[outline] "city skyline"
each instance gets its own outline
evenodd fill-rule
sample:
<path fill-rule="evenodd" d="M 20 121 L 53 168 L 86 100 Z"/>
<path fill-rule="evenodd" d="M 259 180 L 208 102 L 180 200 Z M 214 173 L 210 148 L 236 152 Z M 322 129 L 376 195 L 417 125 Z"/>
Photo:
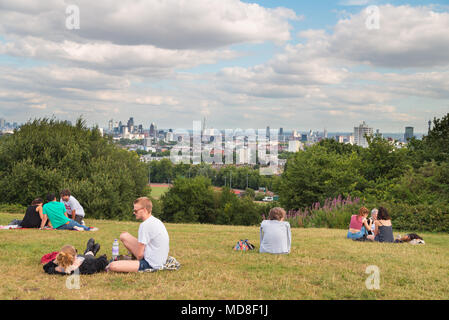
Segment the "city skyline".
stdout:
<path fill-rule="evenodd" d="M 311 131 L 316 132 L 322 132 L 328 134 L 346 134 L 355 132 L 349 128 L 344 128 L 334 131 L 330 131 L 325 128 L 290 128 L 281 126 L 277 128 L 271 128 L 281 130 L 285 134 L 292 134 L 293 132 L 306 133 Z M 107 131 L 110 130 L 111 120 L 117 125 L 120 123 L 124 126 L 128 126 L 129 119 L 134 119 L 134 117 L 129 117 L 128 120 L 124 119 L 109 119 L 104 126 L 94 122 L 93 126 L 97 126 Z M 400 131 L 385 132 L 378 128 L 372 128 L 377 130 L 381 133 L 392 134 L 403 134 L 407 132 L 407 128 L 413 128 L 412 133 L 423 135 L 427 134 L 427 132 L 418 132 L 414 130 L 416 128 L 407 125 Z M 8 124 L 10 128 L 17 128 L 24 124 L 10 119 L 0 118 L 0 129 L 6 127 L 2 124 Z M 151 125 L 155 125 L 157 128 L 157 120 L 154 120 L 146 127 L 142 121 L 137 120 L 135 128 L 140 127 L 141 130 L 150 131 L 151 129 Z M 242 130 L 251 129 L 263 129 L 265 128 L 247 128 L 243 127 L 235 128 L 219 128 L 211 126 L 207 126 L 208 129 L 224 130 L 227 129 L 244 129 Z M 160 127 L 156 130 L 167 130 L 185 129 L 192 132 L 192 128 L 183 127 L 181 128 L 169 127 Z M 60 121 L 69 121 L 73 125 L 76 121 L 74 121 L 62 118 L 53 118 Z M 428 122 L 426 122 L 426 127 L 428 130 Z M 366 124 L 366 120 L 361 122 Z M 362 123 L 353 125 L 358 126 Z M 270 126 L 268 124 L 265 129 Z M 28 121 L 33 120 L 35 119 L 29 119 Z"/>
<path fill-rule="evenodd" d="M 449 7 L 444 1 L 404 0 L 321 1 L 317 3 L 306 3 L 292 0 L 276 1 L 272 0 L 244 1 L 237 0 L 145 1 L 126 0 L 115 3 L 100 0 L 95 3 L 83 0 L 76 1 L 75 10 L 61 0 L 41 1 L 31 4 L 23 0 L 1 2 L 0 11 L 0 117 L 24 123 L 31 118 L 58 117 L 74 122 L 80 115 L 91 125 L 107 128 L 109 118 L 124 120 L 133 117 L 145 125 L 155 122 L 159 128 L 190 128 L 192 122 L 206 117 L 212 128 L 273 128 L 326 130 L 330 132 L 348 131 L 364 121 L 381 132 L 404 133 L 404 128 L 410 126 L 418 133 L 427 133 L 427 121 L 442 117 L 449 109 Z"/>

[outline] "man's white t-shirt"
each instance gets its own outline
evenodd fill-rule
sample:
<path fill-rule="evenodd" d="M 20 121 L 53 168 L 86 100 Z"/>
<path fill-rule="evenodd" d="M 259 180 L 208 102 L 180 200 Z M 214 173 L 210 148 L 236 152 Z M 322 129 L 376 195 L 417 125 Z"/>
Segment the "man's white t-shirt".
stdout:
<path fill-rule="evenodd" d="M 66 202 L 61 198 L 60 202 L 61 202 L 64 204 L 68 214 L 69 218 L 71 218 L 72 213 L 72 209 L 73 210 L 77 211 L 74 213 L 78 216 L 80 216 L 84 217 L 85 215 L 85 213 L 82 206 L 80 204 L 77 199 L 72 196 L 70 196 L 68 201 Z"/>
<path fill-rule="evenodd" d="M 144 259 L 149 263 L 152 268 L 157 269 L 161 269 L 166 262 L 168 257 L 169 249 L 169 238 L 168 233 L 163 223 L 158 219 L 151 215 L 149 218 L 140 224 L 138 234 L 138 242 L 144 244 L 145 244 Z"/>

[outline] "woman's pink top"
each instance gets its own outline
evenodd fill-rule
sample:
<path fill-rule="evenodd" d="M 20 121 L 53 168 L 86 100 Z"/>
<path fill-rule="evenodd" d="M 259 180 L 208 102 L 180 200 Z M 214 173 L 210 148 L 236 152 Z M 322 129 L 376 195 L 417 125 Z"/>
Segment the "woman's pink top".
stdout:
<path fill-rule="evenodd" d="M 352 229 L 361 230 L 363 223 L 363 217 L 361 217 L 357 215 L 352 215 L 349 228 Z"/>

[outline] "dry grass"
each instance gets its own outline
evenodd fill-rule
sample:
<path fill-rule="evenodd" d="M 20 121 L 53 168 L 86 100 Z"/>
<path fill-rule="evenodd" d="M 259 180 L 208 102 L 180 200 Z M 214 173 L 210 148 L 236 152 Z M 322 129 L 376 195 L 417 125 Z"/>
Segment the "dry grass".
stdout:
<path fill-rule="evenodd" d="M 221 299 L 430 299 L 449 299 L 449 235 L 424 234 L 426 245 L 364 243 L 346 240 L 346 230 L 312 229 L 292 229 L 293 242 L 292 251 L 289 255 L 272 255 L 255 252 L 234 252 L 231 248 L 240 239 L 248 239 L 258 247 L 259 243 L 259 227 L 174 224 L 166 224 L 170 237 L 170 252 L 182 265 L 181 270 L 139 274 L 121 274 L 105 273 L 81 277 L 80 290 L 69 290 L 66 286 L 66 277 L 46 275 L 39 262 L 42 255 L 57 250 L 64 244 L 72 244 L 82 252 L 88 239 L 93 236 L 102 246 L 99 254 L 107 254 L 110 258 L 112 242 L 123 230 L 137 235 L 138 223 L 95 220 L 86 220 L 89 225 L 98 226 L 100 230 L 94 233 L 69 231 L 0 230 L 0 275 L 2 282 L 0 289 L 0 299 Z M 364 284 L 368 276 L 365 272 L 368 265 L 377 265 L 380 271 L 380 290 L 368 290 Z M 0 224 L 6 224 L 15 217 L 20 219 L 22 215 L 0 214 Z M 120 252 L 127 254 L 122 246 Z"/>

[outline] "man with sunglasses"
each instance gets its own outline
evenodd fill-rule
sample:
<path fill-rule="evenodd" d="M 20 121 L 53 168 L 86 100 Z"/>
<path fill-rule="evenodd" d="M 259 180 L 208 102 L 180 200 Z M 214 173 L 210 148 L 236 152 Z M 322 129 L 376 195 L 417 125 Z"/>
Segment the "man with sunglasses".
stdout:
<path fill-rule="evenodd" d="M 136 260 L 126 260 L 114 261 L 106 268 L 110 271 L 121 272 L 135 272 L 158 269 L 161 269 L 166 262 L 169 251 L 169 238 L 168 233 L 163 223 L 158 219 L 152 215 L 152 201 L 146 197 L 141 197 L 134 201 L 133 213 L 137 220 L 144 221 L 139 225 L 138 238 L 136 238 L 127 232 L 123 232 L 120 236 L 120 240 L 128 251 L 138 259 Z"/>

